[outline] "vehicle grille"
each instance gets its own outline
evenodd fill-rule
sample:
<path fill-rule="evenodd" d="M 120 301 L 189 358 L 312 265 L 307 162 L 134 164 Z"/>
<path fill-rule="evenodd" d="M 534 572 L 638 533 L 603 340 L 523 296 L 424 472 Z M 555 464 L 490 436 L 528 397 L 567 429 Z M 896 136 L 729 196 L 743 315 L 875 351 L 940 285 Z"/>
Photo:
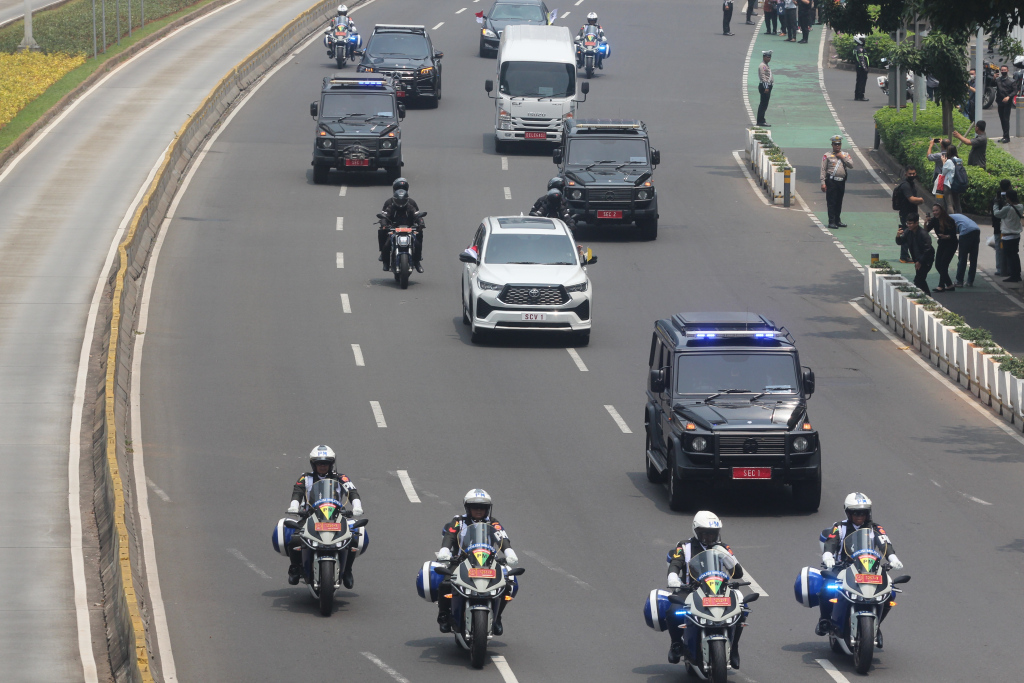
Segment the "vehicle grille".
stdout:
<path fill-rule="evenodd" d="M 519 286 L 507 285 L 498 296 L 498 300 L 508 305 L 532 305 L 541 306 L 562 305 L 570 300 L 570 296 L 562 286 Z"/>
<path fill-rule="evenodd" d="M 633 188 L 625 187 L 627 188 L 598 188 L 588 189 L 588 196 L 590 203 L 613 202 L 627 202 L 631 201 L 633 194 Z"/>
<path fill-rule="evenodd" d="M 731 434 L 720 434 L 719 439 L 719 451 L 721 455 L 785 455 L 785 435 Z M 751 449 L 756 444 L 756 450 Z"/>
<path fill-rule="evenodd" d="M 523 117 L 513 117 L 513 126 L 518 129 L 525 128 L 533 129 L 558 130 L 562 124 L 560 119 L 537 118 Z"/>

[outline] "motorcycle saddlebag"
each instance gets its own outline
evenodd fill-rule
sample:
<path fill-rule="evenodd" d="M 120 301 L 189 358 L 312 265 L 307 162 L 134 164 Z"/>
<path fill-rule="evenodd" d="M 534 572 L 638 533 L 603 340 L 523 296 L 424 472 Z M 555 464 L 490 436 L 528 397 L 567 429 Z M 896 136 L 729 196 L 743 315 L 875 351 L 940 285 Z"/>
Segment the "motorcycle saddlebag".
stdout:
<path fill-rule="evenodd" d="M 824 579 L 818 569 L 808 567 L 804 567 L 800 572 L 795 582 L 794 589 L 796 601 L 805 607 L 812 608 L 817 607 L 819 603 L 819 595 L 824 583 Z"/>
<path fill-rule="evenodd" d="M 417 575 L 416 583 L 416 587 L 418 595 L 425 600 L 431 603 L 437 603 L 440 586 L 445 577 L 433 571 L 433 567 L 447 566 L 444 562 L 428 561 L 423 564 Z"/>
<path fill-rule="evenodd" d="M 274 528 L 272 535 L 272 542 L 275 552 L 288 557 L 288 544 L 296 530 L 283 525 L 287 518 L 282 518 L 277 523 Z"/>
<path fill-rule="evenodd" d="M 671 594 L 665 590 L 655 589 L 650 592 L 644 606 L 644 616 L 647 626 L 655 631 L 662 632 L 668 630 L 667 615 L 668 611 L 673 608 L 667 597 Z"/>
<path fill-rule="evenodd" d="M 351 526 L 355 520 L 350 520 L 349 522 L 351 531 L 355 537 L 354 543 L 359 552 L 358 555 L 362 555 L 367 550 L 369 542 L 368 535 L 368 531 L 365 526 L 354 530 Z"/>

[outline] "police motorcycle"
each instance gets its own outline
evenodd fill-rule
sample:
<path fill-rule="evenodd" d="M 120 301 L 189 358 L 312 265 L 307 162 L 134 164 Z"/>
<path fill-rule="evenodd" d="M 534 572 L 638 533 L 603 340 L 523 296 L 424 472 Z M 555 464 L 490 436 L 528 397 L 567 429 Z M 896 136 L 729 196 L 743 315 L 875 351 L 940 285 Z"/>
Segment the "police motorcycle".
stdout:
<path fill-rule="evenodd" d="M 607 41 L 601 39 L 596 26 L 588 24 L 585 29 L 582 37 L 576 40 L 576 54 L 577 66 L 584 69 L 586 78 L 593 78 L 595 68 L 602 68 L 603 61 L 608 55 L 610 47 Z"/>
<path fill-rule="evenodd" d="M 906 101 L 914 101 L 914 92 L 915 88 L 914 81 L 914 72 L 908 70 L 905 74 L 906 90 Z M 889 80 L 888 75 L 877 77 L 877 83 L 883 94 L 889 96 Z M 880 61 L 880 67 L 884 69 L 889 69 L 889 59 L 883 56 Z"/>
<path fill-rule="evenodd" d="M 389 231 L 388 245 L 390 252 L 390 258 L 389 267 L 401 289 L 406 289 L 413 266 L 413 257 L 414 245 L 418 230 L 418 226 L 426 215 L 427 211 L 420 211 L 415 214 L 417 225 L 387 225 L 387 213 L 381 212 L 375 216 L 380 220 L 380 225 Z"/>
<path fill-rule="evenodd" d="M 887 573 L 888 565 L 883 559 L 892 554 L 887 537 L 865 526 L 844 537 L 841 555 L 843 561 L 832 570 L 824 572 L 811 568 L 803 568 L 795 583 L 796 600 L 807 607 L 819 607 L 819 600 L 829 600 L 833 605 L 828 626 L 828 640 L 833 652 L 852 655 L 856 672 L 866 675 L 871 665 L 876 644 L 880 649 L 879 625 L 891 608 L 895 606 L 894 595 L 903 591 L 895 586 L 909 582 L 909 574 L 892 578 Z"/>
<path fill-rule="evenodd" d="M 338 23 L 332 25 L 325 33 L 324 44 L 327 49 L 328 58 L 335 59 L 338 69 L 344 68 L 348 60 L 355 60 L 357 56 L 354 52 L 361 47 L 361 37 L 354 26 L 350 28 L 347 24 Z"/>
<path fill-rule="evenodd" d="M 333 479 L 322 479 L 313 484 L 307 498 L 307 503 L 299 514 L 300 520 L 285 518 L 279 521 L 272 538 L 275 549 L 287 555 L 287 546 L 293 534 L 298 533 L 302 546 L 302 579 L 307 585 L 311 594 L 319 603 L 320 613 L 324 616 L 331 616 L 335 590 L 341 587 L 341 580 L 351 553 L 350 548 L 354 542 L 361 552 L 365 550 L 366 536 L 364 527 L 368 519 L 355 520 L 343 509 L 348 501 L 348 494 L 340 481 Z"/>
<path fill-rule="evenodd" d="M 714 683 L 725 683 L 736 629 L 744 628 L 750 604 L 759 598 L 759 592 L 744 596 L 737 588 L 751 584 L 747 581 L 731 581 L 736 561 L 734 557 L 715 546 L 692 557 L 687 567 L 692 592 L 686 593 L 652 590 L 645 604 L 644 612 L 647 625 L 657 631 L 665 631 L 671 628 L 682 628 L 685 647 L 683 657 L 686 668 L 701 680 L 708 680 Z"/>
<path fill-rule="evenodd" d="M 518 591 L 517 577 L 525 572 L 524 568 L 509 569 L 497 555 L 501 542 L 491 524 L 484 523 L 469 524 L 460 541 L 459 553 L 451 567 L 447 563 L 426 562 L 417 576 L 417 590 L 421 597 L 436 602 L 444 577 L 450 577 L 451 591 L 451 627 L 458 645 L 469 651 L 471 663 L 475 668 L 482 668 L 486 660 L 487 641 L 493 637 L 493 623 L 501 601 L 511 600 Z"/>

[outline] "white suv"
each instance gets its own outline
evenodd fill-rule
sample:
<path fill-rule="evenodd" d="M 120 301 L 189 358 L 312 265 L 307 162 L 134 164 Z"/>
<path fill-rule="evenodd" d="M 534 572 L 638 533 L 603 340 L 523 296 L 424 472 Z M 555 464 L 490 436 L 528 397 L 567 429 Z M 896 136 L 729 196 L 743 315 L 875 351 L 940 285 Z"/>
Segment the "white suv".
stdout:
<path fill-rule="evenodd" d="M 463 323 L 471 326 L 473 343 L 479 343 L 487 332 L 494 330 L 547 330 L 566 333 L 574 333 L 580 346 L 588 344 L 592 323 L 592 288 L 586 266 L 597 261 L 596 256 L 581 256 L 569 228 L 561 220 L 529 216 L 486 217 L 477 230 L 472 245 L 459 255 L 465 264 L 462 279 Z"/>

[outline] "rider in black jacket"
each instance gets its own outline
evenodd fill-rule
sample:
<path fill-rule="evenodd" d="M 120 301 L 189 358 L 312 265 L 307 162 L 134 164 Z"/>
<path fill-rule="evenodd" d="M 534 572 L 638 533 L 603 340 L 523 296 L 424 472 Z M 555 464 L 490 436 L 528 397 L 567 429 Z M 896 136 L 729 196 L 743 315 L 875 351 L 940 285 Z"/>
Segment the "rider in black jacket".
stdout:
<path fill-rule="evenodd" d="M 537 216 L 560 219 L 571 229 L 575 226 L 575 222 L 569 210 L 561 189 L 557 187 L 551 187 L 551 183 L 549 183 L 549 188 L 545 195 L 538 198 L 531 209 L 530 215 Z"/>
<path fill-rule="evenodd" d="M 424 272 L 421 264 L 423 233 L 424 225 L 422 220 L 416 216 L 419 207 L 409 196 L 408 191 L 404 189 L 395 189 L 392 197 L 385 202 L 382 212 L 386 215 L 378 231 L 378 245 L 381 253 L 380 258 L 383 264 L 383 271 L 390 270 L 390 261 L 389 230 L 398 225 L 405 225 L 415 228 L 412 259 L 414 266 L 419 273 Z"/>

